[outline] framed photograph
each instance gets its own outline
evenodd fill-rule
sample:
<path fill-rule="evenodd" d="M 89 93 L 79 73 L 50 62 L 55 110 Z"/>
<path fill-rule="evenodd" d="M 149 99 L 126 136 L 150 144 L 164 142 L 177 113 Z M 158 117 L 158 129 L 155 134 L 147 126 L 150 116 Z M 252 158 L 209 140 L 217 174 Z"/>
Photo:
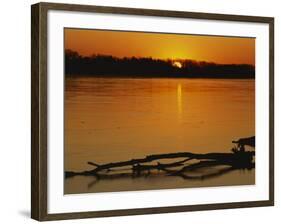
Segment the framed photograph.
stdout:
<path fill-rule="evenodd" d="M 42 221 L 51 220 L 130 215 L 265 206 L 273 206 L 274 199 L 274 18 L 264 17 L 187 12 L 48 3 L 39 3 L 32 6 L 32 175 L 32 218 Z"/>

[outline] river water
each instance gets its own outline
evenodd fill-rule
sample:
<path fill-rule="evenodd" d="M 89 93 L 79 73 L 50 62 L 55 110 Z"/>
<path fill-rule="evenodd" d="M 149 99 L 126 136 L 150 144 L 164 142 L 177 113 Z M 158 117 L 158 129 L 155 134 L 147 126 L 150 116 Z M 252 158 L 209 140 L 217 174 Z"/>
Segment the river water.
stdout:
<path fill-rule="evenodd" d="M 81 77 L 77 78 L 65 78 L 65 170 L 78 171 L 93 169 L 87 162 L 103 163 L 140 158 L 150 154 L 166 153 L 187 151 L 197 153 L 220 152 L 229 152 L 233 145 L 232 140 L 255 135 L 255 80 L 223 79 L 189 79 L 167 78 L 110 78 Z M 93 177 L 76 176 L 65 180 L 65 193 L 106 192 L 136 190 L 163 189 L 179 188 L 255 184 L 255 174 L 254 170 L 236 170 L 213 178 L 198 180 L 188 180 L 178 177 L 168 177 L 163 174 L 137 178 L 122 178 L 97 180 Z"/>

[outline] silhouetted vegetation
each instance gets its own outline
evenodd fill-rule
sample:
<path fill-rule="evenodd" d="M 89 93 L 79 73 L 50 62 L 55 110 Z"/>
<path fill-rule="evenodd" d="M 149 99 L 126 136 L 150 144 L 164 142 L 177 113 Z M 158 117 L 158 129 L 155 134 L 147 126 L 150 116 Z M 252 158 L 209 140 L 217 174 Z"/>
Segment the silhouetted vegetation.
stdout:
<path fill-rule="evenodd" d="M 150 58 L 152 57 L 145 58 L 127 57 L 121 58 L 105 55 L 94 55 L 90 57 L 78 55 L 80 54 L 71 50 L 65 50 L 65 74 L 69 76 L 77 76 L 81 75 L 94 76 L 114 76 L 123 77 L 121 76 L 129 77 L 176 77 L 180 78 L 184 77 L 197 78 L 248 78 L 255 78 L 255 68 L 253 65 L 243 64 L 218 64 L 209 62 L 189 60 L 187 59 L 173 60 L 169 59 L 165 60 Z"/>

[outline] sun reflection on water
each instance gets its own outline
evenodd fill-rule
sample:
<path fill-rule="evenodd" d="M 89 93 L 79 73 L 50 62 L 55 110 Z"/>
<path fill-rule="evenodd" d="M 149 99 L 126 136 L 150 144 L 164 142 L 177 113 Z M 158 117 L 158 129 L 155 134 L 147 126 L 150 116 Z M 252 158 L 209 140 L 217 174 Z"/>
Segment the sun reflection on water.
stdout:
<path fill-rule="evenodd" d="M 177 87 L 177 100 L 178 112 L 178 116 L 180 122 L 182 118 L 182 109 L 183 111 L 182 104 L 182 88 L 181 84 L 178 84 Z"/>

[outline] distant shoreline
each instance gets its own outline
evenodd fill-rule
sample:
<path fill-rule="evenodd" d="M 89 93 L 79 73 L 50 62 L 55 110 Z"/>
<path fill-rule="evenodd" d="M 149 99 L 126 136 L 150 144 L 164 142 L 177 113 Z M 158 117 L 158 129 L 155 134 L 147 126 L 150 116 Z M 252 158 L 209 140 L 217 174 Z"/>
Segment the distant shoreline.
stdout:
<path fill-rule="evenodd" d="M 121 77 L 154 78 L 205 78 L 228 79 L 255 79 L 255 66 L 248 64 L 219 64 L 212 62 L 189 60 L 191 59 L 157 59 L 149 57 L 143 58 L 131 57 L 119 58 L 109 55 L 95 55 L 88 57 L 82 56 L 71 50 L 65 50 L 65 60 L 64 69 L 66 76 L 82 76 L 105 77 Z"/>
<path fill-rule="evenodd" d="M 133 75 L 114 75 L 106 74 L 108 75 L 86 74 L 65 74 L 65 78 L 79 78 L 83 77 L 88 78 L 123 78 L 142 79 L 153 79 L 157 78 L 162 79 L 203 79 L 236 79 L 251 80 L 255 80 L 255 77 L 247 77 L 243 76 L 243 77 L 238 76 L 228 77 L 221 76 L 221 77 L 216 76 L 212 77 L 200 76 L 184 76 L 186 77 L 180 76 L 156 76 Z"/>

